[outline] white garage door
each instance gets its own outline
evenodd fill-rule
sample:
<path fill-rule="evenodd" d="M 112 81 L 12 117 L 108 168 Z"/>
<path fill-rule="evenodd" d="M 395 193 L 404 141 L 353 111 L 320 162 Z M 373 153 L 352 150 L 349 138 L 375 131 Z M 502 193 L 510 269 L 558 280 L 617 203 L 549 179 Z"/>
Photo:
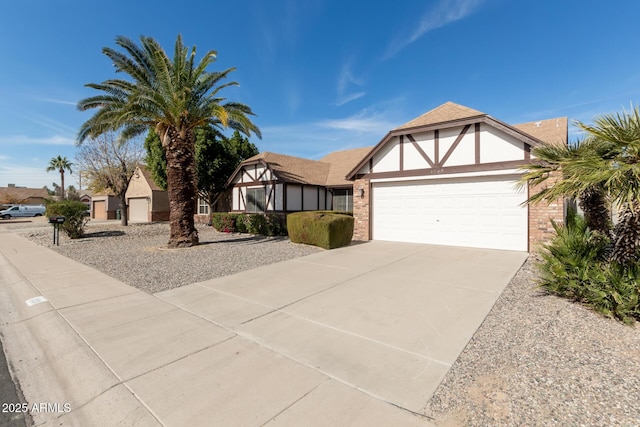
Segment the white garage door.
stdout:
<path fill-rule="evenodd" d="M 484 177 L 376 183 L 372 186 L 372 237 L 376 240 L 382 240 L 525 251 L 527 250 L 527 208 L 519 205 L 526 200 L 526 190 L 515 190 L 514 186 L 517 179 L 516 175 L 507 177 Z"/>
<path fill-rule="evenodd" d="M 149 208 L 149 201 L 145 198 L 130 198 L 129 201 L 129 221 L 134 222 L 148 222 L 149 220 L 148 216 Z"/>

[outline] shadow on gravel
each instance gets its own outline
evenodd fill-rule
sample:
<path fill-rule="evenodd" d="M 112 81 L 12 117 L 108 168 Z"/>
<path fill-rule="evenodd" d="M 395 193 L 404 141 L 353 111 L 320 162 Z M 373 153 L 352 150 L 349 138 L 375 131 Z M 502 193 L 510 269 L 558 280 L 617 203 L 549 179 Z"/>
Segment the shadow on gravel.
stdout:
<path fill-rule="evenodd" d="M 243 243 L 252 244 L 274 242 L 279 242 L 288 238 L 284 237 L 275 237 L 253 236 L 249 236 L 245 237 L 241 237 L 229 239 L 214 241 L 200 241 L 199 245 L 219 244 L 232 243 Z"/>
<path fill-rule="evenodd" d="M 109 237 L 114 237 L 121 236 L 125 235 L 125 232 L 120 230 L 112 230 L 110 231 L 102 231 L 89 233 L 85 233 L 83 237 L 84 238 L 90 238 Z"/>

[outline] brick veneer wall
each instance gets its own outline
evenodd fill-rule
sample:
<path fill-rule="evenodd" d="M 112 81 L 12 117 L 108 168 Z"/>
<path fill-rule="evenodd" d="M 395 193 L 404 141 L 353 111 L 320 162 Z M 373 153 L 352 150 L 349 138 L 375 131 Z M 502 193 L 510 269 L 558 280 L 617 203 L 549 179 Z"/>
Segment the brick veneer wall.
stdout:
<path fill-rule="evenodd" d="M 361 240 L 365 241 L 370 240 L 370 228 L 369 224 L 370 214 L 370 199 L 371 187 L 368 179 L 358 179 L 354 181 L 353 190 L 353 204 L 354 226 L 354 231 L 353 240 Z M 364 195 L 360 197 L 359 187 L 364 189 Z"/>
<path fill-rule="evenodd" d="M 564 223 L 564 199 L 560 198 L 550 203 L 543 202 L 529 205 L 529 252 L 535 251 L 541 243 L 547 242 L 553 237 L 554 233 L 551 221 L 552 220 L 560 224 Z M 536 186 L 529 186 L 529 197 L 539 192 L 557 181 L 559 174 L 555 172 L 556 176 L 553 175 L 540 185 Z"/>

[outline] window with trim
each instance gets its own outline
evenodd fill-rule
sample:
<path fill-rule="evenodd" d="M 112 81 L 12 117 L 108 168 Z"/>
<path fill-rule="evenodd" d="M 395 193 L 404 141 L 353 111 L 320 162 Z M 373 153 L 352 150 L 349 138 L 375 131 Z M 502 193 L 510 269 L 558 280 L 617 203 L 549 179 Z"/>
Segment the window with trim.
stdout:
<path fill-rule="evenodd" d="M 265 188 L 248 188 L 246 195 L 246 211 L 253 213 L 261 213 L 265 212 L 265 206 L 266 202 L 265 193 Z"/>
<path fill-rule="evenodd" d="M 197 205 L 198 210 L 197 211 L 199 215 L 208 215 L 210 212 L 210 208 L 208 204 L 205 200 L 205 199 L 199 197 L 198 200 L 198 207 Z"/>
<path fill-rule="evenodd" d="M 333 192 L 333 210 L 338 211 L 347 211 L 349 212 L 353 210 L 353 189 L 335 189 Z"/>

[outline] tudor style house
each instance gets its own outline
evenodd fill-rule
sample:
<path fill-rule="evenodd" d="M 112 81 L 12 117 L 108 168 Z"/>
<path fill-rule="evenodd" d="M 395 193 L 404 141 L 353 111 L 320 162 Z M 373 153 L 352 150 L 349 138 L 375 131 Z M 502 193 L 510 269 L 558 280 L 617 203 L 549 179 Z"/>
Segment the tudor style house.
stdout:
<path fill-rule="evenodd" d="M 562 222 L 565 214 L 564 202 L 560 199 L 554 203 L 529 206 L 525 203 L 528 197 L 540 189 L 517 185 L 522 173 L 520 167 L 531 162 L 531 148 L 544 142 L 567 144 L 567 117 L 544 120 L 516 125 L 509 125 L 482 112 L 452 102 L 448 102 L 388 132 L 376 146 L 332 153 L 317 161 L 265 152 L 242 163 L 228 182 L 233 194 L 233 212 L 284 212 L 331 209 L 353 211 L 355 221 L 354 240 L 385 240 L 522 251 L 531 250 L 533 244 L 546 240 L 552 233 L 551 220 Z"/>
<path fill-rule="evenodd" d="M 284 213 L 307 210 L 328 210 L 351 211 L 353 204 L 353 183 L 344 177 L 372 147 L 367 147 L 334 152 L 317 161 L 268 152 L 261 153 L 242 162 L 227 182 L 227 187 L 232 186 L 232 211 L 252 213 Z"/>

